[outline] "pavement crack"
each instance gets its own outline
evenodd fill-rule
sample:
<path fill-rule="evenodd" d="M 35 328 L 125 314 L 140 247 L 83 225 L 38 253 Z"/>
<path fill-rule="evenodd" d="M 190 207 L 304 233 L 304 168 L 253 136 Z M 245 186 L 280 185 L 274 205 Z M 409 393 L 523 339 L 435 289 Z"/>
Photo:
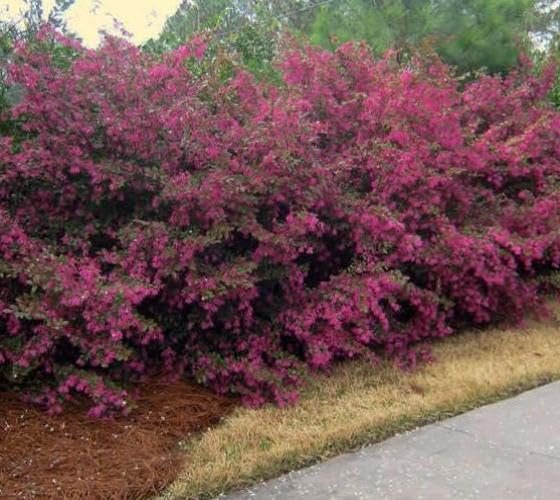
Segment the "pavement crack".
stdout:
<path fill-rule="evenodd" d="M 478 438 L 476 434 L 473 433 L 466 430 L 450 426 L 445 425 L 441 423 L 435 423 L 436 426 L 450 431 L 459 433 L 464 434 L 470 436 L 474 438 Z"/>
<path fill-rule="evenodd" d="M 479 435 L 470 431 L 436 422 L 434 425 L 441 428 L 468 436 L 476 440 L 484 443 L 490 446 L 509 452 L 517 454 L 521 452 L 526 455 L 532 455 L 555 460 L 560 461 L 560 456 L 519 446 L 515 446 L 507 443 L 495 441 L 483 438 Z"/>

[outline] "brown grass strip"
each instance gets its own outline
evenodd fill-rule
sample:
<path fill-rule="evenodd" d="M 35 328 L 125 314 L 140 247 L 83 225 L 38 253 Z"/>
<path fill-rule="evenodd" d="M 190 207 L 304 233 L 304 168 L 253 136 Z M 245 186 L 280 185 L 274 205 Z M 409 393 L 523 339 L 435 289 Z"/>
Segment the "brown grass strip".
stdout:
<path fill-rule="evenodd" d="M 242 487 L 327 458 L 429 422 L 435 421 L 514 394 L 552 380 L 560 379 L 560 304 L 557 304 L 552 317 L 544 321 L 529 321 L 521 328 L 501 328 L 466 332 L 432 343 L 436 361 L 410 373 L 404 372 L 387 363 L 374 368 L 364 362 L 351 362 L 338 366 L 330 375 L 312 377 L 297 405 L 284 409 L 268 406 L 256 410 L 238 407 L 219 425 L 185 443 L 184 467 L 181 473 L 160 498 L 167 500 L 212 498 L 222 492 Z"/>
<path fill-rule="evenodd" d="M 187 382 L 169 383 L 153 381 L 143 387 L 135 409 L 130 416 L 107 421 L 88 418 L 83 408 L 73 406 L 60 416 L 51 416 L 22 402 L 13 394 L 0 392 L 0 498 L 113 499 L 145 498 L 155 494 L 173 480 L 184 463 L 178 444 L 179 440 L 216 423 L 234 407 L 234 400 L 217 396 L 202 388 Z"/>

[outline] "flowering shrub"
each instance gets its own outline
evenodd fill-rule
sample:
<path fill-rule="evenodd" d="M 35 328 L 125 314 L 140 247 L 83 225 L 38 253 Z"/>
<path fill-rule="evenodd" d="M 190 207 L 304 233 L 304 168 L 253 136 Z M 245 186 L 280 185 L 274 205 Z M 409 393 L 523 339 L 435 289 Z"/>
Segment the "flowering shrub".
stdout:
<path fill-rule="evenodd" d="M 204 57 L 204 43 L 198 39 L 158 59 L 118 39 L 108 39 L 99 50 L 88 50 L 45 29 L 35 43 L 17 47 L 9 81 L 21 89 L 22 100 L 8 111 L 12 132 L 0 139 L 0 380 L 54 411 L 79 393 L 92 400 L 92 416 L 129 411 L 129 396 L 121 383 L 162 371 L 177 376 L 186 372 L 221 393 L 234 392 L 254 406 L 271 399 L 283 405 L 296 397 L 295 388 L 306 370 L 324 369 L 345 358 L 390 356 L 405 368 L 430 355 L 414 346 L 421 339 L 450 335 L 459 325 L 518 318 L 556 281 L 551 278 L 560 264 L 560 114 L 545 103 L 554 68 L 539 79 L 521 70 L 504 79 L 486 76 L 462 88 L 446 67 L 437 61 L 416 61 L 403 69 L 390 56 L 375 61 L 364 46 L 346 44 L 333 53 L 313 48 L 294 48 L 284 54 L 279 66 L 286 85 L 277 87 L 257 82 L 243 70 L 222 84 L 211 71 L 190 73 L 191 62 Z M 66 59 L 55 61 L 48 45 L 66 46 Z"/>

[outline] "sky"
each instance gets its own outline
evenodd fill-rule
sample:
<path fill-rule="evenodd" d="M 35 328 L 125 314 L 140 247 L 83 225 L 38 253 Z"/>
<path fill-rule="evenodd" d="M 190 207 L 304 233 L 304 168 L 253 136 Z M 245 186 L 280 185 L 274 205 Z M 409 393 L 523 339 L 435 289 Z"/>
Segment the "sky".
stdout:
<path fill-rule="evenodd" d="M 99 31 L 104 30 L 110 33 L 115 33 L 114 19 L 118 20 L 126 31 L 132 34 L 131 40 L 136 43 L 141 43 L 159 34 L 166 19 L 175 12 L 182 0 L 76 0 L 75 4 L 68 10 L 65 16 L 69 29 L 83 39 L 86 45 L 93 47 L 99 43 L 100 38 Z M 17 19 L 25 0 L 0 0 L 0 19 Z M 54 0 L 43 0 L 44 10 L 48 13 L 54 4 Z"/>

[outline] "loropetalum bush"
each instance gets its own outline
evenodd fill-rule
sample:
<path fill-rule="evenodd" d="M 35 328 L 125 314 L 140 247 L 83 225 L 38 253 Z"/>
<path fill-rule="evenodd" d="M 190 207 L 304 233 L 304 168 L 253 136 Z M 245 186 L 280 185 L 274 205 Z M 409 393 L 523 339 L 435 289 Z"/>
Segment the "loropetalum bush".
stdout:
<path fill-rule="evenodd" d="M 247 404 L 293 402 L 298 384 L 308 371 L 326 369 L 341 359 L 389 357 L 406 368 L 430 354 L 416 347 L 419 340 L 449 335 L 461 326 L 521 317 L 554 283 L 560 259 L 560 114 L 546 103 L 554 67 L 538 78 L 523 69 L 504 78 L 486 77 L 462 86 L 446 66 L 435 60 L 414 61 L 404 68 L 390 55 L 375 61 L 364 46 L 345 44 L 334 53 L 308 47 L 293 47 L 279 61 L 284 86 L 259 83 L 241 69 L 228 82 L 220 82 L 213 71 L 192 73 L 187 69 L 204 56 L 204 42 L 196 40 L 158 59 L 118 39 L 108 39 L 100 49 L 88 50 L 45 29 L 34 43 L 17 47 L 9 83 L 20 88 L 23 99 L 8 112 L 12 132 L 0 141 L 0 381 L 55 411 L 80 394 L 92 400 L 91 414 L 98 416 L 129 411 L 127 383 L 153 374 L 190 375 L 221 393 L 239 393 Z M 51 45 L 67 46 L 65 63 L 53 60 Z"/>

